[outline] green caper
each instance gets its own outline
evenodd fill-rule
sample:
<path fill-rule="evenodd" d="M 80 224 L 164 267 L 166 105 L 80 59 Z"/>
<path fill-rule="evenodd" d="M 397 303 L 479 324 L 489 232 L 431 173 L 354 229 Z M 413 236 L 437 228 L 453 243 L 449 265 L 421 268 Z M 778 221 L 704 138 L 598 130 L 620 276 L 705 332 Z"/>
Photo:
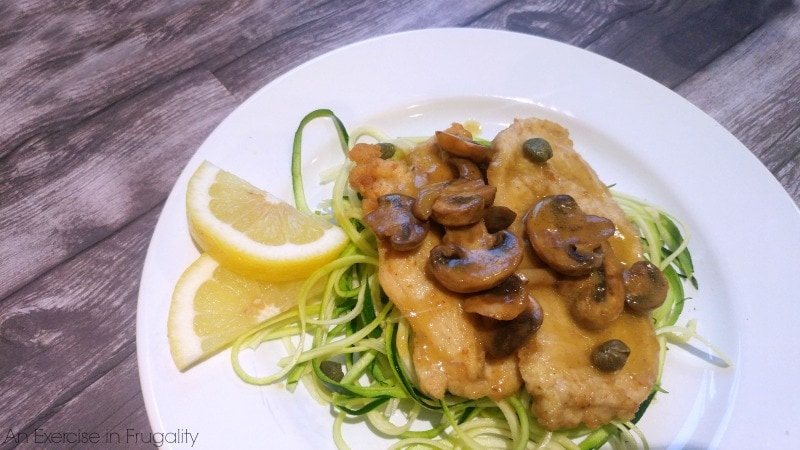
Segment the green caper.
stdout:
<path fill-rule="evenodd" d="M 624 342 L 616 339 L 612 339 L 601 344 L 594 350 L 591 356 L 593 365 L 600 370 L 606 372 L 613 372 L 622 368 L 626 363 L 631 350 Z"/>
<path fill-rule="evenodd" d="M 524 155 L 533 162 L 539 164 L 543 164 L 553 156 L 552 148 L 548 141 L 540 137 L 536 137 L 527 140 L 524 142 L 522 147 Z"/>
<path fill-rule="evenodd" d="M 320 369 L 323 373 L 327 377 L 336 382 L 339 382 L 343 379 L 344 375 L 341 364 L 334 361 L 329 360 L 325 360 L 320 363 Z"/>
<path fill-rule="evenodd" d="M 381 153 L 380 158 L 385 160 L 393 157 L 396 151 L 395 145 L 391 143 L 378 143 Z"/>

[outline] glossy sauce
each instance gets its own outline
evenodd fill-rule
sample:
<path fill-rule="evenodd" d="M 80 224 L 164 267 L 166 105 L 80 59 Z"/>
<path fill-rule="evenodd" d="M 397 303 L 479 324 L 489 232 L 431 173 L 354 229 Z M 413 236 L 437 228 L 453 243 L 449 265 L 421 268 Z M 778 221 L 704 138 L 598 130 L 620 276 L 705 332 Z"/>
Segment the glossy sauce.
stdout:
<path fill-rule="evenodd" d="M 505 358 L 489 358 L 486 353 L 486 341 L 492 336 L 485 323 L 463 309 L 464 296 L 445 289 L 433 279 L 426 267 L 431 249 L 442 241 L 441 230 L 433 226 L 419 248 L 412 251 L 396 251 L 384 241 L 379 242 L 379 276 L 382 288 L 407 319 L 413 331 L 412 358 L 421 389 L 432 397 L 443 398 L 446 392 L 465 397 L 499 399 L 525 388 L 532 395 L 534 412 L 547 429 L 569 428 L 584 423 L 592 428 L 616 418 L 630 419 L 651 390 L 658 370 L 658 346 L 650 318 L 624 312 L 605 329 L 592 331 L 577 325 L 569 310 L 569 283 L 542 263 L 528 244 L 523 221 L 531 206 L 546 195 L 565 194 L 572 195 L 585 212 L 611 219 L 618 228 L 609 242 L 622 267 L 627 267 L 642 258 L 638 237 L 607 189 L 594 172 L 573 149 L 567 131 L 555 123 L 534 119 L 517 121 L 495 138 L 493 145 L 497 152 L 487 170 L 487 181 L 498 189 L 493 204 L 507 206 L 518 214 L 509 230 L 525 243 L 523 261 L 517 270 L 529 277 L 529 289 L 544 311 L 542 327 L 516 352 Z M 353 158 L 357 163 L 350 176 L 351 185 L 365 197 L 365 214 L 377 196 L 398 192 L 413 196 L 425 185 L 454 178 L 457 174 L 431 139 L 413 151 L 405 161 L 388 161 L 367 157 Z M 596 346 L 612 338 L 622 340 L 632 349 L 626 366 L 616 372 L 603 372 L 592 366 L 591 353 Z M 544 137 L 553 146 L 554 156 L 544 165 L 533 163 L 522 156 L 521 145 L 529 137 Z"/>

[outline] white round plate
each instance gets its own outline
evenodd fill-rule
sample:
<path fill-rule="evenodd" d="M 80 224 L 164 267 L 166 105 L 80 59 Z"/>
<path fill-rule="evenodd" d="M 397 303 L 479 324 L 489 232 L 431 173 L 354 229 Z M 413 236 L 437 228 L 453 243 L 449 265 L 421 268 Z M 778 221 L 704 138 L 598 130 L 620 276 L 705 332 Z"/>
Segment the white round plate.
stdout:
<path fill-rule="evenodd" d="M 137 344 L 142 390 L 153 431 L 178 442 L 163 444 L 172 448 L 333 448 L 330 408 L 315 403 L 301 387 L 291 394 L 280 385 L 256 388 L 241 381 L 233 372 L 227 351 L 182 374 L 171 361 L 165 328 L 172 288 L 182 271 L 198 256 L 185 222 L 184 196 L 188 177 L 206 159 L 290 201 L 290 154 L 294 133 L 302 116 L 317 108 L 333 109 L 349 129 L 373 124 L 391 136 L 426 136 L 456 121 L 476 120 L 483 126 L 482 137 L 490 138 L 517 117 L 538 116 L 555 120 L 568 128 L 577 148 L 607 184 L 666 208 L 688 224 L 700 290 L 691 291 L 680 323 L 697 318 L 699 332 L 731 357 L 735 365 L 725 368 L 701 345 L 673 346 L 669 352 L 663 386 L 670 393 L 659 395 L 640 424 L 652 448 L 787 448 L 798 439 L 800 411 L 794 382 L 799 333 L 793 308 L 800 292 L 797 256 L 800 252 L 800 213 L 782 187 L 749 151 L 711 118 L 665 87 L 625 67 L 584 50 L 548 40 L 509 32 L 472 29 L 432 29 L 385 36 L 351 45 L 312 60 L 270 83 L 237 108 L 206 140 L 183 171 L 165 205 L 148 250 L 141 281 L 137 322 Z M 303 144 L 305 184 L 312 207 L 330 196 L 331 186 L 312 176 L 342 162 L 331 124 L 317 120 L 307 130 Z M 390 445 L 362 425 L 349 425 L 345 437 L 354 448 L 374 449 Z"/>

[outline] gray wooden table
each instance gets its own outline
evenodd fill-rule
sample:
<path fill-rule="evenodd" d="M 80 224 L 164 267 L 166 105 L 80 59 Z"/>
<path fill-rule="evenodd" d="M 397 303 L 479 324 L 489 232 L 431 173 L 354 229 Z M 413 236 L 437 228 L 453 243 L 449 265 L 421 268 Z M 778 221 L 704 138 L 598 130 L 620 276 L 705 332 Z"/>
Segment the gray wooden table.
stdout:
<path fill-rule="evenodd" d="M 499 0 L 421 1 L 213 0 L 97 1 L 3 0 L 0 4 L 0 387 L 0 448 L 16 448 L 15 438 L 35 431 L 150 432 L 136 369 L 135 319 L 139 281 L 147 246 L 167 195 L 185 163 L 209 133 L 245 98 L 289 69 L 327 51 L 370 37 L 404 30 L 445 26 L 505 29 L 551 38 L 609 57 L 666 85 L 710 115 L 748 147 L 779 181 L 797 204 L 800 198 L 800 6 L 789 0 L 747 0 L 533 1 Z M 30 440 L 20 448 L 41 448 Z"/>

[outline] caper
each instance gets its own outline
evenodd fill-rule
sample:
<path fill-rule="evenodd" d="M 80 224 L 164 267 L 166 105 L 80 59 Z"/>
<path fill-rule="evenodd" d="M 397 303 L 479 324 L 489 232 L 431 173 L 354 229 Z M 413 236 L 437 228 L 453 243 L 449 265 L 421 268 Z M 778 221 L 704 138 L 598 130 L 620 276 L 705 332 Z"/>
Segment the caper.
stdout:
<path fill-rule="evenodd" d="M 344 375 L 341 364 L 334 361 L 329 360 L 325 360 L 320 363 L 320 369 L 323 373 L 327 377 L 336 382 L 339 382 L 343 379 Z"/>
<path fill-rule="evenodd" d="M 612 339 L 601 344 L 594 350 L 591 357 L 593 365 L 603 372 L 613 372 L 622 368 L 626 363 L 631 349 L 623 342 L 616 339 Z"/>
<path fill-rule="evenodd" d="M 552 148 L 548 141 L 540 137 L 536 137 L 527 140 L 524 142 L 522 147 L 524 155 L 533 162 L 539 164 L 543 164 L 553 156 Z"/>
<path fill-rule="evenodd" d="M 391 143 L 379 143 L 377 144 L 380 148 L 381 153 L 380 158 L 385 160 L 393 157 L 396 151 L 395 145 Z"/>

